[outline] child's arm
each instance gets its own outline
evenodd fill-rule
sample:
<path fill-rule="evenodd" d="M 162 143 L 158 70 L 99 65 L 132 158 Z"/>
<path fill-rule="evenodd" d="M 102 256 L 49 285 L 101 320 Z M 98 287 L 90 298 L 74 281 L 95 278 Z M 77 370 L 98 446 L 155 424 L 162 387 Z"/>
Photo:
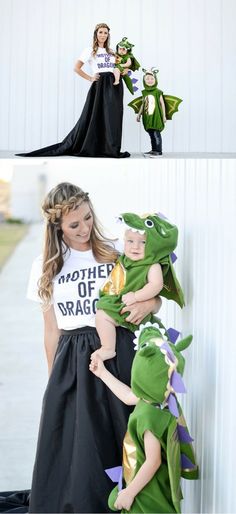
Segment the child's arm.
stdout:
<path fill-rule="evenodd" d="M 162 94 L 160 97 L 160 102 L 162 110 L 163 116 L 163 120 L 165 124 L 166 121 L 166 112 L 164 100 Z"/>
<path fill-rule="evenodd" d="M 159 440 L 155 437 L 151 431 L 147 430 L 144 434 L 144 447 L 146 459 L 142 466 L 140 468 L 137 474 L 127 487 L 119 492 L 115 503 L 115 507 L 120 510 L 123 509 L 129 510 L 134 500 L 137 495 L 150 481 L 153 477 L 156 472 L 159 468 L 161 464 L 161 446 Z"/>
<path fill-rule="evenodd" d="M 122 296 L 122 300 L 127 306 L 137 301 L 138 302 L 144 301 L 154 297 L 162 290 L 163 286 L 163 280 L 162 269 L 159 263 L 154 263 L 150 268 L 148 274 L 148 283 L 141 289 L 134 292 L 129 292 Z"/>
<path fill-rule="evenodd" d="M 127 405 L 136 405 L 139 399 L 133 394 L 129 386 L 125 384 L 112 375 L 105 367 L 101 358 L 97 355 L 96 362 L 92 361 L 89 366 L 90 371 L 91 371 L 104 382 L 115 395 L 122 401 Z"/>

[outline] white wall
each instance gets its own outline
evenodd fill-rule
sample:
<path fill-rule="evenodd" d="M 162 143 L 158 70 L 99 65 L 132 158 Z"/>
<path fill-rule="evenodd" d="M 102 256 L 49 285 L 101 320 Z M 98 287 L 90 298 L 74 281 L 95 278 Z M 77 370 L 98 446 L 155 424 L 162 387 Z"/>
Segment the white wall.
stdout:
<path fill-rule="evenodd" d="M 223 513 L 236 513 L 236 503 L 234 485 L 234 473 L 236 450 L 235 438 L 236 420 L 234 392 L 236 388 L 235 361 L 235 267 L 236 173 L 236 161 L 232 160 L 144 160 L 114 161 L 111 171 L 109 160 L 97 159 L 95 164 L 93 159 L 73 160 L 64 159 L 56 160 L 48 159 L 47 164 L 47 190 L 59 182 L 67 180 L 76 183 L 89 192 L 97 213 L 103 224 L 115 233 L 113 217 L 123 211 L 152 212 L 160 211 L 179 226 L 178 259 L 175 266 L 186 295 L 186 307 L 182 310 L 177 306 L 163 302 L 161 314 L 163 322 L 180 330 L 184 335 L 192 333 L 194 337 L 192 345 L 186 352 L 187 361 L 185 377 L 188 393 L 183 405 L 195 444 L 200 470 L 200 480 L 193 483 L 186 483 L 184 489 L 185 493 L 184 512 Z M 33 171 L 27 164 L 24 171 L 21 163 L 21 179 L 27 184 L 27 178 Z"/>
<path fill-rule="evenodd" d="M 1 23 L 0 38 L 0 150 L 29 150 L 59 141 L 68 133 L 80 115 L 90 83 L 75 75 L 72 68 L 82 49 L 90 44 L 95 24 L 103 20 L 111 25 L 112 48 L 125 34 L 135 45 L 135 54 L 144 67 L 157 66 L 159 70 L 159 86 L 167 93 L 179 96 L 184 100 L 172 122 L 168 122 L 164 135 L 164 147 L 166 152 L 236 152 L 236 105 L 233 100 L 236 87 L 236 45 L 235 30 L 236 4 L 235 0 L 127 0 L 96 2 L 92 0 L 0 0 Z M 131 95 L 125 91 L 124 103 L 125 107 L 123 147 L 133 152 L 139 152 L 149 147 L 149 137 L 136 122 L 134 114 L 126 105 L 131 99 Z M 137 72 L 137 77 L 142 78 L 142 73 Z"/>

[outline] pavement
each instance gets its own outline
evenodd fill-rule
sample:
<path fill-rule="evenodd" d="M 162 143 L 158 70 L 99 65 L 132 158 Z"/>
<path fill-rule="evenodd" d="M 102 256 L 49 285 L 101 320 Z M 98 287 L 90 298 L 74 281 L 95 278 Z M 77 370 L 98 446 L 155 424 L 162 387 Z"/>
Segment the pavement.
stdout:
<path fill-rule="evenodd" d="M 0 273 L 0 301 L 1 323 L 0 352 L 0 491 L 24 489 L 30 488 L 36 445 L 42 398 L 47 381 L 47 369 L 43 343 L 43 333 L 42 314 L 39 305 L 26 299 L 26 293 L 28 280 L 32 262 L 37 255 L 41 253 L 42 245 L 42 227 L 39 223 L 30 226 L 26 237 L 20 242 Z"/>

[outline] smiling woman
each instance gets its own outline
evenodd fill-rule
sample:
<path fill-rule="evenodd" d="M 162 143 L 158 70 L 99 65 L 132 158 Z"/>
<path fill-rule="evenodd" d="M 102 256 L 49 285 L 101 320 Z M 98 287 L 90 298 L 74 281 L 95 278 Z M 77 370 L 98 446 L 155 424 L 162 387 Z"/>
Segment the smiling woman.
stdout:
<path fill-rule="evenodd" d="M 30 512 L 110 512 L 106 502 L 113 484 L 103 470 L 120 464 L 122 443 L 130 408 L 121 404 L 89 370 L 90 357 L 101 345 L 95 326 L 95 312 L 100 289 L 114 266 L 118 253 L 112 241 L 105 237 L 98 221 L 88 194 L 75 185 L 68 183 L 60 183 L 48 193 L 43 204 L 43 210 L 46 220 L 46 230 L 43 257 L 38 257 L 33 264 L 28 291 L 28 298 L 42 302 L 45 331 L 45 346 L 50 377 L 44 398 L 30 502 Z M 130 383 L 130 370 L 134 354 L 133 343 L 133 333 L 122 327 L 116 327 L 116 357 L 107 361 L 108 369 L 126 383 Z M 135 303 L 125 309 L 129 320 L 134 323 L 138 323 L 148 314 L 159 306 L 158 300 L 152 298 L 150 301 Z"/>

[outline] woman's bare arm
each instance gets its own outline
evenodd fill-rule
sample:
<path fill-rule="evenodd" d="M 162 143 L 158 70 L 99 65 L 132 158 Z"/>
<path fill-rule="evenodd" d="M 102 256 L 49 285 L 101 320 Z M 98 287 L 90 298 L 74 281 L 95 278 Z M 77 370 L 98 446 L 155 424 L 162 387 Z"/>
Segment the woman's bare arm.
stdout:
<path fill-rule="evenodd" d="M 48 366 L 49 375 L 50 375 L 54 359 L 58 344 L 59 337 L 61 332 L 58 328 L 55 313 L 52 305 L 49 310 L 43 312 L 44 322 L 44 342 L 47 360 Z"/>
<path fill-rule="evenodd" d="M 79 60 L 75 63 L 74 70 L 75 72 L 82 77 L 87 80 L 91 82 L 96 81 L 99 79 L 99 74 L 95 74 L 94 76 L 91 76 L 86 73 L 82 70 L 82 66 L 85 64 L 81 61 Z"/>

